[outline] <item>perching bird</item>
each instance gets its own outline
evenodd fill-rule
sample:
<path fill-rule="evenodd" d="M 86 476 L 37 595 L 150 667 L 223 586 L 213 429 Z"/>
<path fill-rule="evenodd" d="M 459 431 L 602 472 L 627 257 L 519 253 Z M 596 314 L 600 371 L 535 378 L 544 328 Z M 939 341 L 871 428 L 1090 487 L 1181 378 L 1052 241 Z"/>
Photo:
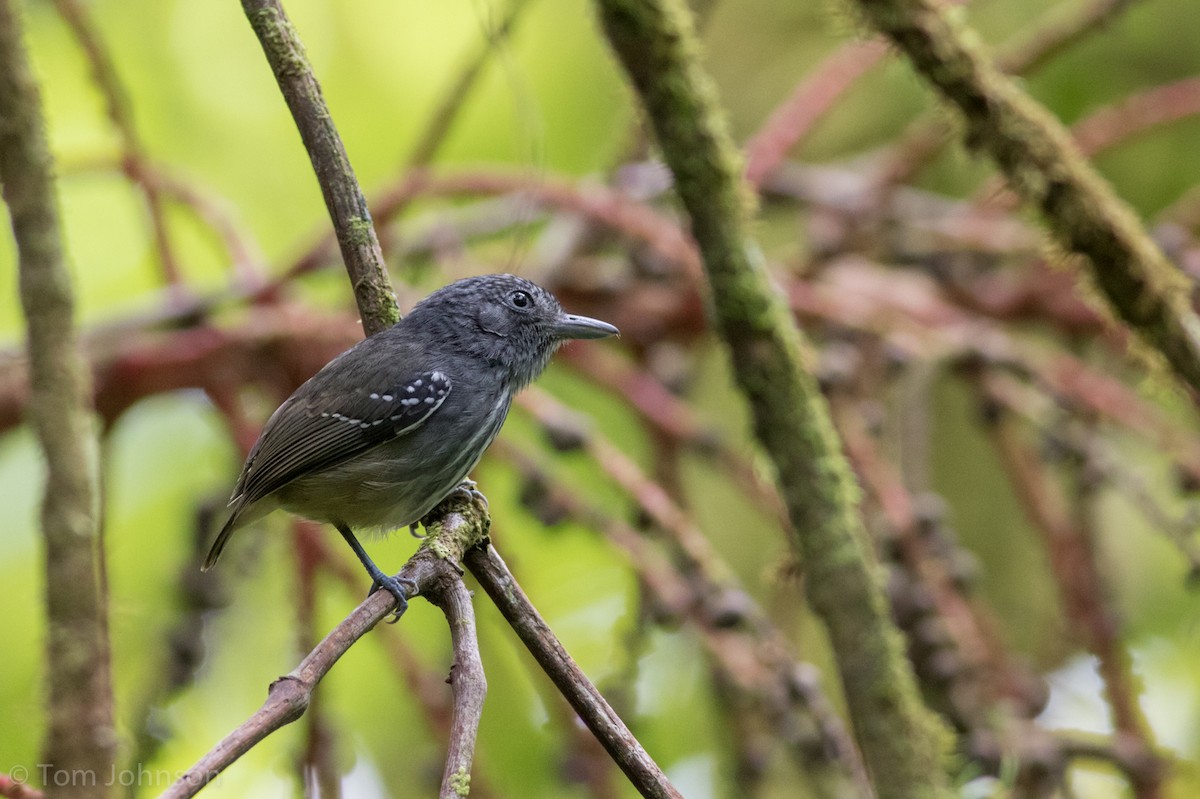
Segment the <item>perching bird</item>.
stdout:
<path fill-rule="evenodd" d="M 567 339 L 596 339 L 619 333 L 613 325 L 590 318 L 566 314 L 552 294 L 530 281 L 510 275 L 488 275 L 456 281 L 429 295 L 397 324 L 366 339 L 332 360 L 299 388 L 272 414 L 246 460 L 230 501 L 232 511 L 205 560 L 203 570 L 212 568 L 234 531 L 278 508 L 334 526 L 350 545 L 374 581 L 371 590 L 386 589 L 397 599 L 397 616 L 408 604 L 402 581 L 385 574 L 372 561 L 354 535 L 354 529 L 391 530 L 416 523 L 459 486 L 500 430 L 515 394 L 543 371 L 556 349 Z"/>

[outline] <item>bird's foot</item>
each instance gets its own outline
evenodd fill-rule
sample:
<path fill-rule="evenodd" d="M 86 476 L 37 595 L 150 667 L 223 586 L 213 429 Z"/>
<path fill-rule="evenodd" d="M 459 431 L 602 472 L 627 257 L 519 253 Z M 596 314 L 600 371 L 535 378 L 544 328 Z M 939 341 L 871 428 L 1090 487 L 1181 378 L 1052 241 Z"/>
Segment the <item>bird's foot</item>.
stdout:
<path fill-rule="evenodd" d="M 489 511 L 489 504 L 485 495 L 477 489 L 475 481 L 469 479 L 465 479 L 448 493 L 428 514 L 418 521 L 409 525 L 410 534 L 418 538 L 426 538 L 427 534 L 418 533 L 418 524 L 428 531 L 435 525 L 442 521 L 449 509 L 447 505 L 453 501 L 463 500 L 481 508 L 486 515 Z"/>
<path fill-rule="evenodd" d="M 420 526 L 420 522 L 413 522 L 408 527 L 411 536 L 418 539 L 423 539 L 428 536 L 426 534 L 419 531 Z"/>
<path fill-rule="evenodd" d="M 383 575 L 376 578 L 367 596 L 371 596 L 380 589 L 386 590 L 396 599 L 396 606 L 388 623 L 393 624 L 398 621 L 408 607 L 408 599 L 418 593 L 418 584 L 412 579 Z M 406 586 L 411 589 L 411 593 L 405 591 Z"/>
<path fill-rule="evenodd" d="M 490 510 L 489 504 L 485 495 L 477 489 L 477 483 L 469 478 L 463 480 L 451 493 L 451 495 L 457 494 L 481 504 L 484 510 Z"/>

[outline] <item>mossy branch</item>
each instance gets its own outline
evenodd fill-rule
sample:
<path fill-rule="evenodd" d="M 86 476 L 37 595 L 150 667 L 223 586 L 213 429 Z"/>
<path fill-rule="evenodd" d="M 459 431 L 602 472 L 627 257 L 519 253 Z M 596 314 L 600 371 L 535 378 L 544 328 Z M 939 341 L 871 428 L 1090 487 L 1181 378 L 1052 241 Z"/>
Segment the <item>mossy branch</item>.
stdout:
<path fill-rule="evenodd" d="M 258 36 L 308 150 L 328 206 L 356 296 L 366 334 L 372 335 L 400 318 L 365 201 L 299 39 L 277 0 L 243 0 L 244 10 Z M 492 549 L 475 546 L 485 541 L 490 518 L 471 492 L 455 492 L 434 511 L 433 519 L 457 512 L 473 536 L 443 535 L 435 529 L 400 574 L 407 577 L 433 554 L 440 565 L 467 560 L 511 624 L 550 675 L 569 673 L 548 665 L 571 660 L 527 600 L 521 605 L 523 594 Z M 577 668 L 557 685 L 643 796 L 679 797 L 662 772 L 586 678 Z M 355 633 L 312 679 L 293 686 L 289 680 L 277 699 L 275 689 L 263 708 L 218 746 L 172 789 L 171 796 L 191 796 L 217 773 L 272 730 L 295 719 L 302 712 L 312 688 L 337 657 L 378 620 L 376 606 L 366 628 L 347 619 Z M 459 655 L 452 678 L 469 684 L 456 685 L 454 726 L 440 796 L 466 795 L 470 787 L 470 767 L 486 683 L 471 630 L 451 619 L 452 637 Z M 456 571 L 454 596 L 430 597 L 450 615 L 465 620 L 470 612 L 469 599 Z M 516 0 L 506 30 L 524 0 Z M 374 599 L 381 599 L 382 590 L 361 606 L 356 616 Z M 435 137 L 448 119 L 435 123 Z M 526 632 L 537 625 L 539 634 L 531 638 Z M 586 695 L 588 701 L 576 705 L 576 698 Z M 499 596 L 491 591 L 503 583 Z"/>
<path fill-rule="evenodd" d="M 365 333 L 370 335 L 394 324 L 400 317 L 369 210 L 300 39 L 278 0 L 242 0 L 244 11 L 262 46 L 309 155 L 331 217 L 345 265 L 350 277 Z"/>
<path fill-rule="evenodd" d="M 751 407 L 757 439 L 772 459 L 805 566 L 807 595 L 829 629 L 855 731 L 880 797 L 949 796 L 942 754 L 947 739 L 936 719 L 921 703 L 899 634 L 889 616 L 878 569 L 857 509 L 859 494 L 814 378 L 804 370 L 801 338 L 746 231 L 748 202 L 739 185 L 736 159 L 709 82 L 699 63 L 691 18 L 680 0 L 597 0 L 606 34 L 643 102 L 682 201 L 689 214 L 711 286 L 712 312 L 718 329 L 728 347 L 736 378 Z"/>
<path fill-rule="evenodd" d="M 961 111 L 966 125 L 968 145 L 991 155 L 1021 198 L 1040 210 L 1047 226 L 1063 246 L 1090 259 L 1095 280 L 1119 316 L 1165 357 L 1178 377 L 1194 390 L 1200 390 L 1200 320 L 1190 307 L 1190 284 L 1151 241 L 1139 219 L 1077 150 L 1063 125 L 993 64 L 974 34 L 958 15 L 929 0 L 857 0 L 868 19 L 909 57 L 920 74 Z"/>
<path fill-rule="evenodd" d="M 88 371 L 77 342 L 72 282 L 64 260 L 61 228 L 38 88 L 23 46 L 21 19 L 11 0 L 0 0 L 0 178 L 18 251 L 20 297 L 26 320 L 30 391 L 27 410 L 45 456 L 46 478 L 40 517 L 45 556 L 47 730 L 40 767 L 51 776 L 85 775 L 68 781 L 47 780 L 47 796 L 104 797 L 113 791 L 104 777 L 113 767 L 117 742 L 113 719 L 107 611 L 100 543 L 96 433 L 90 408 L 91 389 Z"/>

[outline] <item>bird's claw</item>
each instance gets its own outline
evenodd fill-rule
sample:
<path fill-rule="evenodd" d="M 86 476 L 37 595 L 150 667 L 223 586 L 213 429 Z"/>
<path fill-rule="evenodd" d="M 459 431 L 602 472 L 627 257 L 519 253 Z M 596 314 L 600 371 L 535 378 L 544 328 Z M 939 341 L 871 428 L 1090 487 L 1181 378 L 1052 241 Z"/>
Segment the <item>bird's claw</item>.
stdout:
<path fill-rule="evenodd" d="M 387 590 L 396 600 L 396 606 L 388 623 L 393 624 L 398 621 L 408 607 L 408 600 L 411 596 L 415 596 L 419 591 L 417 583 L 412 579 L 390 576 L 384 576 L 375 580 L 368 594 L 369 597 L 381 589 Z M 406 586 L 411 589 L 411 593 L 405 591 Z"/>
<path fill-rule="evenodd" d="M 491 510 L 486 496 L 482 492 L 477 489 L 477 483 L 469 478 L 462 481 L 454 490 L 451 494 L 457 494 L 464 495 L 468 500 L 472 500 L 481 504 L 484 510 Z"/>

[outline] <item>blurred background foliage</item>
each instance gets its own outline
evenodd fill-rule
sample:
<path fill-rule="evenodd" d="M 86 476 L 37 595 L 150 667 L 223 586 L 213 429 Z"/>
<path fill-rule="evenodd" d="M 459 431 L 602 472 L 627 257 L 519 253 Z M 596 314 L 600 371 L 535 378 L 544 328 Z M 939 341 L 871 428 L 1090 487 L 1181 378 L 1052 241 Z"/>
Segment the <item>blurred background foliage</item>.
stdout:
<path fill-rule="evenodd" d="M 302 654 L 296 619 L 296 570 L 285 518 L 238 538 L 222 565 L 222 601 L 202 614 L 202 661 L 187 688 L 163 701 L 200 520 L 222 505 L 242 460 L 218 409 L 198 390 L 149 396 L 121 415 L 104 435 L 105 533 L 117 706 L 125 757 L 146 754 L 140 795 L 152 795 L 257 707 L 271 679 L 289 670 Z M 394 180 L 464 63 L 490 38 L 493 51 L 436 156 L 435 170 L 467 170 L 486 164 L 547 179 L 601 182 L 636 144 L 636 113 L 585 2 L 531 0 L 508 39 L 491 36 L 508 3 L 290 0 L 285 4 L 303 40 L 366 194 Z M 84 5 L 116 69 L 147 158 L 215 203 L 258 250 L 250 258 L 275 275 L 325 233 L 328 217 L 295 129 L 238 3 L 185 0 L 97 0 Z M 497 545 L 566 647 L 623 712 L 650 751 L 688 798 L 739 796 L 728 721 L 711 681 L 701 641 L 679 624 L 645 627 L 638 585 L 625 556 L 588 526 L 570 522 L 546 526 L 527 500 L 527 482 L 504 458 L 488 457 L 475 475 L 490 498 Z M 979 401 L 953 376 L 937 375 L 924 396 L 928 438 L 927 484 L 945 500 L 947 519 L 978 564 L 975 590 L 994 610 L 1001 639 L 1049 681 L 1046 727 L 1105 733 L 1111 730 L 1093 660 L 1070 632 L 1046 555 L 981 428 Z M 120 170 L 121 147 L 78 41 L 49 1 L 26 2 L 29 44 L 42 85 L 81 322 L 87 331 L 150 313 L 171 303 L 141 193 Z M 1119 492 L 1104 491 L 1098 502 L 1100 563 L 1141 682 L 1143 706 L 1159 742 L 1174 759 L 1168 796 L 1200 793 L 1200 629 L 1186 560 Z M 399 626 L 376 630 L 339 663 L 319 689 L 320 722 L 329 729 L 346 796 L 429 795 L 440 773 L 442 751 L 393 664 L 396 637 L 418 666 L 438 675 L 450 665 L 441 616 L 417 602 Z M 501 797 L 632 795 L 613 769 L 596 778 L 596 754 L 582 744 L 569 714 L 487 601 L 478 599 L 481 645 L 490 687 L 480 740 L 479 775 Z M 737 141 L 745 142 L 820 59 L 862 32 L 852 12 L 840 3 L 739 0 L 704 8 L 706 58 Z M 0 579 L 5 643 L 0 649 L 0 771 L 37 763 L 41 732 L 41 573 L 35 520 L 40 480 L 39 457 L 30 432 L 18 426 L 0 435 Z M 1068 124 L 1139 90 L 1200 73 L 1194 6 L 1185 0 L 1138 1 L 1025 79 L 1026 88 Z M 734 574 L 809 659 L 824 670 L 823 689 L 838 701 L 819 628 L 807 614 L 784 535 L 768 510 L 746 495 L 705 454 L 685 453 L 679 463 L 680 498 Z M 846 93 L 792 159 L 858 170 L 921 114 L 951 119 L 903 62 L 890 57 Z M 1097 165 L 1144 217 L 1153 218 L 1200 182 L 1200 119 L 1193 116 L 1132 138 L 1098 157 Z M 522 226 L 391 264 L 403 306 L 451 278 L 484 271 L 524 271 L 541 256 L 551 225 L 532 201 L 517 202 Z M 686 365 L 685 396 L 701 420 L 753 461 L 744 415 L 716 341 L 705 337 L 659 355 Z M 559 362 L 541 383 L 652 473 L 660 444 L 623 400 Z M 300 791 L 295 765 L 311 732 L 303 720 L 267 739 L 205 791 L 211 796 L 277 796 Z M 515 412 L 500 439 L 507 451 L 526 452 L 614 516 L 639 521 L 634 505 L 584 454 L 555 452 L 527 413 Z M 186 285 L 197 295 L 220 291 L 233 281 L 227 248 L 189 209 L 167 202 L 168 235 Z M 757 232 L 783 273 L 802 273 L 812 234 L 808 208 L 765 206 Z M 1000 45 L 1028 33 L 1043 15 L 1085 3 L 981 0 L 965 11 L 987 40 Z M 1108 441 L 1170 514 L 1186 513 L 1169 461 L 1154 444 L 1117 430 Z M 956 144 L 916 177 L 913 186 L 955 197 L 970 196 L 993 171 Z M 10 364 L 21 337 L 12 241 L 0 235 L 0 339 Z M 1121 374 L 1183 434 L 1195 435 L 1195 413 L 1156 376 L 1133 369 Z M 337 269 L 305 277 L 293 293 L 318 308 L 346 312 L 353 302 Z M 333 580 L 320 579 L 314 631 L 321 634 L 362 597 Z M 1130 790 L 1113 769 L 1087 762 L 1073 771 L 1079 796 L 1123 796 Z M 401 234 L 432 230 L 464 200 L 418 200 L 402 216 Z M 757 796 L 807 795 L 790 762 L 776 755 Z M 369 544 L 378 562 L 398 568 L 415 545 L 404 533 Z M 234 302 L 221 307 L 216 324 L 241 324 L 252 311 Z M 275 401 L 250 393 L 246 413 L 261 421 Z M 1036 340 L 1053 335 L 1033 324 L 1020 333 Z M 1084 359 L 1096 348 L 1086 340 L 1070 345 Z M 971 796 L 1004 790 L 976 780 Z"/>

